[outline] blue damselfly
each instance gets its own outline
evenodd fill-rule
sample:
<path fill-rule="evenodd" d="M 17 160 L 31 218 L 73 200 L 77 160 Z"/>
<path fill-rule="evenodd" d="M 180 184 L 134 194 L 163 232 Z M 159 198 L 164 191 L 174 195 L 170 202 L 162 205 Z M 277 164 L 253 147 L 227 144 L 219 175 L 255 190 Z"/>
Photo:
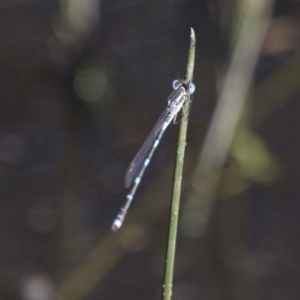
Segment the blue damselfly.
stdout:
<path fill-rule="evenodd" d="M 174 90 L 173 91 L 168 98 L 168 105 L 159 118 L 153 129 L 141 148 L 132 161 L 127 170 L 125 177 L 125 187 L 127 188 L 131 187 L 130 191 L 126 197 L 126 201 L 113 223 L 112 230 L 115 231 L 119 229 L 122 225 L 126 215 L 145 170 L 149 163 L 161 139 L 163 134 L 170 123 L 176 116 L 187 99 L 187 96 L 191 94 L 195 91 L 195 85 L 191 82 L 186 82 L 183 80 L 174 80 L 172 85 Z"/>

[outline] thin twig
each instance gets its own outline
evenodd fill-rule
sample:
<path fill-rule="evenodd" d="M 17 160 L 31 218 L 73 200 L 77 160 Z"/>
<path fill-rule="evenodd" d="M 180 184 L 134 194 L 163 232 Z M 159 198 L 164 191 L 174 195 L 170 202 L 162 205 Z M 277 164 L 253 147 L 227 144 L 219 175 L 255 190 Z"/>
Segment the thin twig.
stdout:
<path fill-rule="evenodd" d="M 176 242 L 178 223 L 178 218 L 180 197 L 182 176 L 184 157 L 186 142 L 186 135 L 188 120 L 187 116 L 189 111 L 190 103 L 190 95 L 188 95 L 188 98 L 183 107 L 183 116 L 181 119 L 178 140 L 177 153 L 176 157 L 173 184 L 172 198 L 170 218 L 169 231 L 167 250 L 166 258 L 165 271 L 163 291 L 163 300 L 170 300 L 172 293 L 172 287 L 174 266 L 175 256 Z M 194 64 L 195 56 L 195 46 L 196 42 L 194 30 L 191 28 L 190 42 L 190 46 L 188 60 L 186 77 L 185 82 L 189 83 L 193 77 Z"/>

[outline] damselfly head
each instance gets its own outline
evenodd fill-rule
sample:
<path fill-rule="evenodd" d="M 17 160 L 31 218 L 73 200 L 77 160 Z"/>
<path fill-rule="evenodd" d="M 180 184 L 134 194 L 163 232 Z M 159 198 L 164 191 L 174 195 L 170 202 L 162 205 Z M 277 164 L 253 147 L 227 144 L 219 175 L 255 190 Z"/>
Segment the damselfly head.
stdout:
<path fill-rule="evenodd" d="M 173 80 L 172 85 L 173 89 L 176 90 L 182 85 L 182 82 L 181 81 L 176 79 L 177 80 Z"/>
<path fill-rule="evenodd" d="M 185 88 L 187 93 L 190 94 L 194 93 L 195 89 L 195 87 L 194 83 L 190 82 L 187 84 L 186 84 L 181 80 L 177 80 L 177 79 L 173 81 L 172 84 L 173 89 L 176 90 L 181 86 L 183 85 Z"/>
<path fill-rule="evenodd" d="M 189 82 L 188 87 L 188 93 L 190 94 L 194 93 L 195 89 L 195 85 L 191 82 Z"/>

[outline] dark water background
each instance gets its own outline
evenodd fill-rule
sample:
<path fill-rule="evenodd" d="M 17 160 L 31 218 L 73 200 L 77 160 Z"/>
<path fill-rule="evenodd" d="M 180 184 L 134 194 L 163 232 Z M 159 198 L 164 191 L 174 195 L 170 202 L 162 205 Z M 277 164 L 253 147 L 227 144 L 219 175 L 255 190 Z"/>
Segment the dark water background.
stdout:
<path fill-rule="evenodd" d="M 119 233 L 111 234 L 110 225 L 127 195 L 123 182 L 127 167 L 165 107 L 172 80 L 185 75 L 190 26 L 195 29 L 197 40 L 196 61 L 194 79 L 196 89 L 190 115 L 184 173 L 183 204 L 216 101 L 219 84 L 218 71 L 224 67 L 229 55 L 229 38 L 236 1 L 165 0 L 124 1 L 118 0 L 94 1 L 2 0 L 0 4 L 0 148 L 0 300 L 97 299 L 159 299 L 162 283 L 172 175 L 178 125 L 169 127 L 147 171 L 125 224 Z M 300 220 L 300 174 L 299 33 L 299 1 L 276 1 L 275 9 L 255 74 L 251 106 L 251 128 L 280 170 L 269 180 L 259 180 L 255 176 L 240 184 L 247 176 L 241 171 L 233 181 L 228 172 L 234 159 L 230 157 L 224 169 L 220 191 L 211 211 L 206 231 L 202 234 L 191 236 L 183 229 L 179 229 L 173 299 L 203 299 L 300 300 Z"/>

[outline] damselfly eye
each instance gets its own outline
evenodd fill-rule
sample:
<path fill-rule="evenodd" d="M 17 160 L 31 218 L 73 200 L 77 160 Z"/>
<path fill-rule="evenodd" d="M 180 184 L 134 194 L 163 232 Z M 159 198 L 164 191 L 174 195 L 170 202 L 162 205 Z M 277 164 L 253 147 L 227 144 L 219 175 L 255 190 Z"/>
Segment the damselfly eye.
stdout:
<path fill-rule="evenodd" d="M 179 89 L 178 88 L 181 84 L 180 80 L 173 80 L 172 85 L 173 89 L 175 90 Z"/>
<path fill-rule="evenodd" d="M 194 93 L 195 89 L 195 86 L 191 81 L 188 86 L 188 89 L 190 94 Z"/>

